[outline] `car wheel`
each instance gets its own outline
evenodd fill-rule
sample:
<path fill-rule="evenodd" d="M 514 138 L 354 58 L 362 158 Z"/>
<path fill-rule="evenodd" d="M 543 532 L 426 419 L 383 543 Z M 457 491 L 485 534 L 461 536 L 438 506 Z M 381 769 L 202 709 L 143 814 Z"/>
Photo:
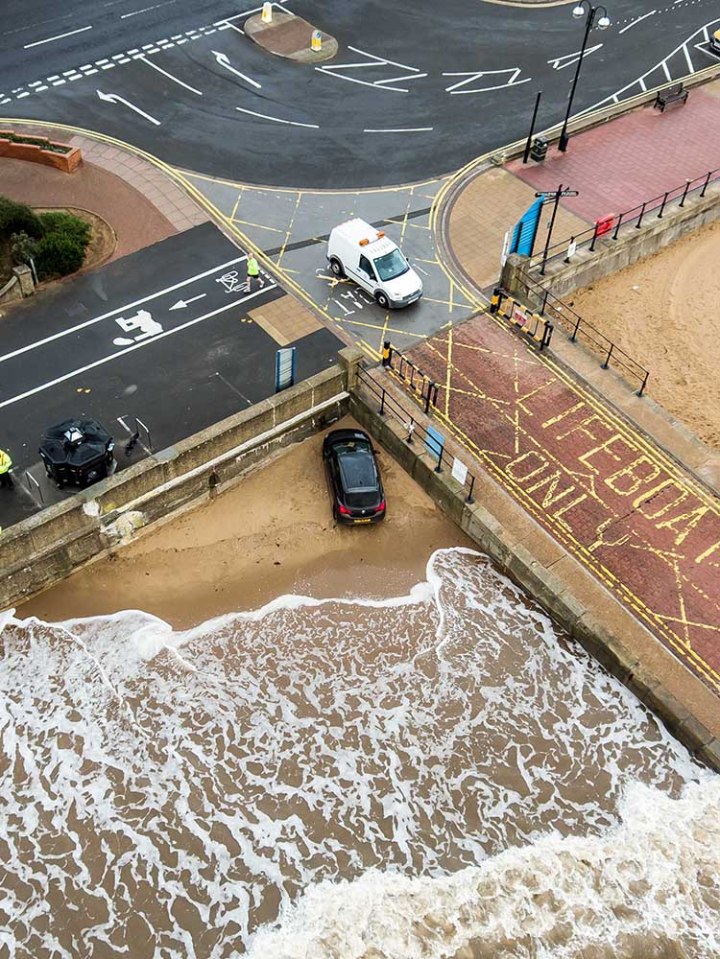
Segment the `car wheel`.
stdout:
<path fill-rule="evenodd" d="M 345 275 L 341 262 L 335 258 L 330 259 L 330 268 L 333 274 L 337 277 L 343 278 Z"/>
<path fill-rule="evenodd" d="M 389 300 L 386 294 L 382 292 L 377 292 L 375 296 L 377 302 L 380 307 L 385 310 L 389 308 Z"/>

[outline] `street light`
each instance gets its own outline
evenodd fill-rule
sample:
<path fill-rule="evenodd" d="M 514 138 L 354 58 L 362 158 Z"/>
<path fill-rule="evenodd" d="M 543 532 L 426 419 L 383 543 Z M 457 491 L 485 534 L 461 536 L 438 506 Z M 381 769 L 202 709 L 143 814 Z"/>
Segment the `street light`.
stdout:
<path fill-rule="evenodd" d="M 580 19 L 587 14 L 585 32 L 568 103 L 567 110 L 559 140 L 558 149 L 562 152 L 566 151 L 569 138 L 567 129 L 576 87 L 590 32 L 594 25 L 600 30 L 605 30 L 611 23 L 604 6 L 592 6 L 589 0 L 581 0 L 573 9 L 572 13 L 573 19 Z"/>

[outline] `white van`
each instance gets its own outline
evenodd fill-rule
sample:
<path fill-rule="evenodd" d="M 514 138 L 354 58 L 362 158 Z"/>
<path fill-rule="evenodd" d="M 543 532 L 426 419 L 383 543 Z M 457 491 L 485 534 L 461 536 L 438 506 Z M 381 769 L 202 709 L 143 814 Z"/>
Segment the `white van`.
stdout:
<path fill-rule="evenodd" d="M 383 309 L 404 307 L 418 300 L 423 294 L 422 282 L 396 244 L 380 231 L 361 219 L 357 218 L 345 222 L 332 229 L 328 242 L 327 258 L 333 273 L 339 277 L 347 276 L 374 297 L 377 302 Z"/>

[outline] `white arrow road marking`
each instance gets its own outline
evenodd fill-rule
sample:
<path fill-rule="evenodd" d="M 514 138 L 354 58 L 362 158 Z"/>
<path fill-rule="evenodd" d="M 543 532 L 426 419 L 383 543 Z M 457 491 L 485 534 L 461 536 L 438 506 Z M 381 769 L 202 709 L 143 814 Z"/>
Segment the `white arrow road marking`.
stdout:
<path fill-rule="evenodd" d="M 300 127 L 316 129 L 320 129 L 318 125 L 291 121 L 279 118 L 242 108 L 236 107 L 237 111 L 260 118 L 279 123 Z"/>
<path fill-rule="evenodd" d="M 134 351 L 155 343 L 164 338 L 172 335 L 232 308 L 269 290 L 275 288 L 276 284 L 272 283 L 264 288 L 226 305 L 165 332 L 151 339 L 136 343 L 123 349 L 31 389 L 25 392 L 0 403 L 0 408 L 4 408 L 28 397 L 43 391 L 65 381 Z"/>
<path fill-rule="evenodd" d="M 455 77 L 459 76 L 467 78 L 444 89 L 452 95 L 485 92 L 521 84 L 530 81 L 530 77 L 518 81 L 517 78 L 521 72 L 521 68 L 509 68 L 503 70 L 443 73 L 442 76 Z M 503 74 L 511 74 L 510 78 L 504 83 L 469 89 L 458 89 L 481 78 Z"/>
<path fill-rule="evenodd" d="M 550 64 L 554 70 L 560 70 L 573 64 L 577 63 L 580 58 L 580 50 L 576 52 L 546 61 Z M 594 52 L 602 48 L 603 44 L 601 43 L 587 49 L 583 52 L 583 57 L 587 57 Z"/>
<path fill-rule="evenodd" d="M 24 45 L 23 49 L 27 49 L 50 42 L 90 30 L 93 26 L 89 25 L 63 34 L 54 36 Z"/>
<path fill-rule="evenodd" d="M 101 91 L 97 90 L 98 97 L 105 102 L 116 103 L 121 103 L 133 111 L 142 116 L 150 122 L 157 126 L 161 125 L 161 122 L 143 111 L 119 95 L 109 94 L 105 94 Z"/>
<path fill-rule="evenodd" d="M 187 300 L 180 300 L 168 309 L 171 311 L 186 308 L 189 304 L 194 302 L 206 296 L 206 293 L 203 293 L 191 298 Z"/>
<path fill-rule="evenodd" d="M 229 71 L 259 89 L 261 89 L 261 84 L 250 78 L 236 69 L 230 64 L 229 59 L 225 54 L 215 51 L 211 51 L 218 64 L 222 66 Z"/>
<path fill-rule="evenodd" d="M 148 59 L 144 55 L 136 58 L 137 59 L 186 89 L 202 97 L 202 91 L 200 91 L 179 79 Z"/>

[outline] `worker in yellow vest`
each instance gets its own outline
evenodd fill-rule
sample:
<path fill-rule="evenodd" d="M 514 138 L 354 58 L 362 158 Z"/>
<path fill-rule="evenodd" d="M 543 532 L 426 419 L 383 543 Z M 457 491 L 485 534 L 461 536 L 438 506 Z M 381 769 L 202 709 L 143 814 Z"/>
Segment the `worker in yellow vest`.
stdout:
<path fill-rule="evenodd" d="M 0 448 L 0 487 L 12 488 L 13 483 L 10 471 L 12 464 L 12 460 L 9 454 Z"/>
<path fill-rule="evenodd" d="M 247 291 L 252 292 L 259 280 L 259 265 L 257 259 L 250 253 L 247 260 Z"/>

